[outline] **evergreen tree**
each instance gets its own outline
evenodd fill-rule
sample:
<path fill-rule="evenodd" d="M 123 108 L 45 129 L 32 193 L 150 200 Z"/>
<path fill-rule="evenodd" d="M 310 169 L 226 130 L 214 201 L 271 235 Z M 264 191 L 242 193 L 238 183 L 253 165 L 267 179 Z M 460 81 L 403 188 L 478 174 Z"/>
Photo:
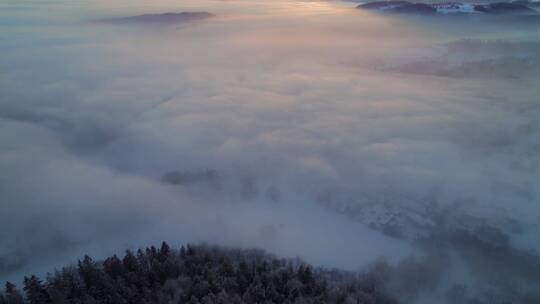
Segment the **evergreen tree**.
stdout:
<path fill-rule="evenodd" d="M 4 296 L 6 304 L 23 304 L 24 300 L 22 295 L 18 290 L 15 285 L 8 281 L 8 282 L 5 283 L 5 294 Z"/>
<path fill-rule="evenodd" d="M 158 260 L 163 263 L 168 257 L 170 252 L 170 248 L 168 244 L 166 242 L 162 242 L 162 244 L 160 249 L 158 252 Z"/>
<path fill-rule="evenodd" d="M 30 304 L 42 304 L 50 302 L 50 298 L 41 281 L 41 280 L 34 275 L 33 274 L 30 278 L 26 277 L 24 279 L 24 287 L 23 289 L 26 295 L 27 302 Z"/>

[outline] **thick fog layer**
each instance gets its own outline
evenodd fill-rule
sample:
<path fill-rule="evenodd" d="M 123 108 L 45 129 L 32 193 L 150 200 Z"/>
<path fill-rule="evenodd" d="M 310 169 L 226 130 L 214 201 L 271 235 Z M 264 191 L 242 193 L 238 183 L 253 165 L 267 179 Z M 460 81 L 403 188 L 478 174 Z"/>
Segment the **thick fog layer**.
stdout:
<path fill-rule="evenodd" d="M 0 280 L 19 280 L 24 273 L 44 273 L 88 253 L 100 256 L 166 240 L 174 244 L 197 242 L 262 248 L 283 256 L 300 256 L 315 264 L 348 269 L 362 269 L 381 256 L 393 264 L 413 256 L 421 260 L 433 254 L 433 239 L 443 239 L 454 268 L 442 271 L 441 293 L 454 283 L 491 284 L 501 272 L 477 276 L 468 259 L 477 255 L 460 247 L 455 231 L 504 248 L 507 259 L 540 250 L 540 160 L 539 23 L 469 17 L 461 19 L 383 15 L 360 11 L 351 3 L 312 1 L 23 1 L 7 1 L 0 3 Z M 170 12 L 208 12 L 210 17 L 170 24 L 116 23 L 102 20 Z M 513 273 L 518 283 L 537 284 L 540 279 Z M 431 295 L 411 294 L 406 298 L 430 302 Z"/>

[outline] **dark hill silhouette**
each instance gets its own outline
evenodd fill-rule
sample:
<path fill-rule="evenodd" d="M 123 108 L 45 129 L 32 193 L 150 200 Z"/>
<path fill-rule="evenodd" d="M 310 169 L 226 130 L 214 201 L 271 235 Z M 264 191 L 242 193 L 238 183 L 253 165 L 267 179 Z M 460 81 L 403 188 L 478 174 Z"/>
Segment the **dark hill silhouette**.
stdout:
<path fill-rule="evenodd" d="M 99 20 L 101 22 L 119 24 L 154 24 L 159 25 L 176 24 L 197 21 L 207 19 L 215 16 L 207 12 L 184 12 L 176 13 L 168 12 L 170 13 L 156 14 L 148 14 L 133 16 L 103 19 Z"/>
<path fill-rule="evenodd" d="M 472 14 L 507 15 L 524 14 L 528 15 L 539 13 L 532 7 L 537 3 L 523 0 L 512 2 L 501 2 L 481 4 L 471 4 L 458 2 L 438 3 L 431 3 L 413 2 L 397 0 L 397 1 L 389 0 L 391 1 L 374 1 L 358 5 L 357 8 L 362 9 L 390 13 L 421 14 L 437 14 L 441 15 L 456 14 Z"/>

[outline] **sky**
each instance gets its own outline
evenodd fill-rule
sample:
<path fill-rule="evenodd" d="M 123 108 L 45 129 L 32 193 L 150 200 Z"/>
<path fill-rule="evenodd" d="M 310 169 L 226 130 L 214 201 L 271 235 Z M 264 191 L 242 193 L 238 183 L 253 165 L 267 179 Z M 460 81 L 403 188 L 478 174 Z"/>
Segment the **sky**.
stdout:
<path fill-rule="evenodd" d="M 42 273 L 74 261 L 87 252 L 98 257 L 167 240 L 176 245 L 192 242 L 262 248 L 283 256 L 300 256 L 317 265 L 355 270 L 382 256 L 394 263 L 404 258 L 423 255 L 407 238 L 393 238 L 368 224 L 382 220 L 368 217 L 381 208 L 396 208 L 423 215 L 428 204 L 461 219 L 466 217 L 510 232 L 507 223 L 519 223 L 520 233 L 509 233 L 512 247 L 524 250 L 540 250 L 539 164 L 538 42 L 540 32 L 532 25 L 488 20 L 439 20 L 378 15 L 354 9 L 354 4 L 331 1 L 162 1 L 2 1 L 0 10 L 0 280 L 17 280 L 30 272 Z M 102 19 L 154 13 L 208 11 L 216 17 L 177 25 L 109 24 Z M 188 182 L 172 182 L 165 177 L 177 175 Z M 419 220 L 436 225 L 432 217 Z"/>

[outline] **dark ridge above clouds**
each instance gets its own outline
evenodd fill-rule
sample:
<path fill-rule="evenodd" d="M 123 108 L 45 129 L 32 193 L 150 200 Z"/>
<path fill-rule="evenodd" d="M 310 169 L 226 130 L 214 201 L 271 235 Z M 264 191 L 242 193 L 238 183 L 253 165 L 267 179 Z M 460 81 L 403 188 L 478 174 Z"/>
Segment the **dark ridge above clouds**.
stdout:
<path fill-rule="evenodd" d="M 99 22 L 107 23 L 120 24 L 149 24 L 162 25 L 175 24 L 198 21 L 210 18 L 216 16 L 208 12 L 166 12 L 168 13 L 154 14 L 147 14 L 132 16 L 101 19 L 100 18 Z"/>
<path fill-rule="evenodd" d="M 503 15 L 514 14 L 535 15 L 539 12 L 532 8 L 539 4 L 536 2 L 521 1 L 486 3 L 482 4 L 478 3 L 473 4 L 471 3 L 453 2 L 431 3 L 413 2 L 398 0 L 396 1 L 373 1 L 358 5 L 356 8 L 387 13 L 403 13 L 426 14 L 448 15 L 451 14 L 469 14 L 482 15 L 486 14 L 493 15 Z"/>

